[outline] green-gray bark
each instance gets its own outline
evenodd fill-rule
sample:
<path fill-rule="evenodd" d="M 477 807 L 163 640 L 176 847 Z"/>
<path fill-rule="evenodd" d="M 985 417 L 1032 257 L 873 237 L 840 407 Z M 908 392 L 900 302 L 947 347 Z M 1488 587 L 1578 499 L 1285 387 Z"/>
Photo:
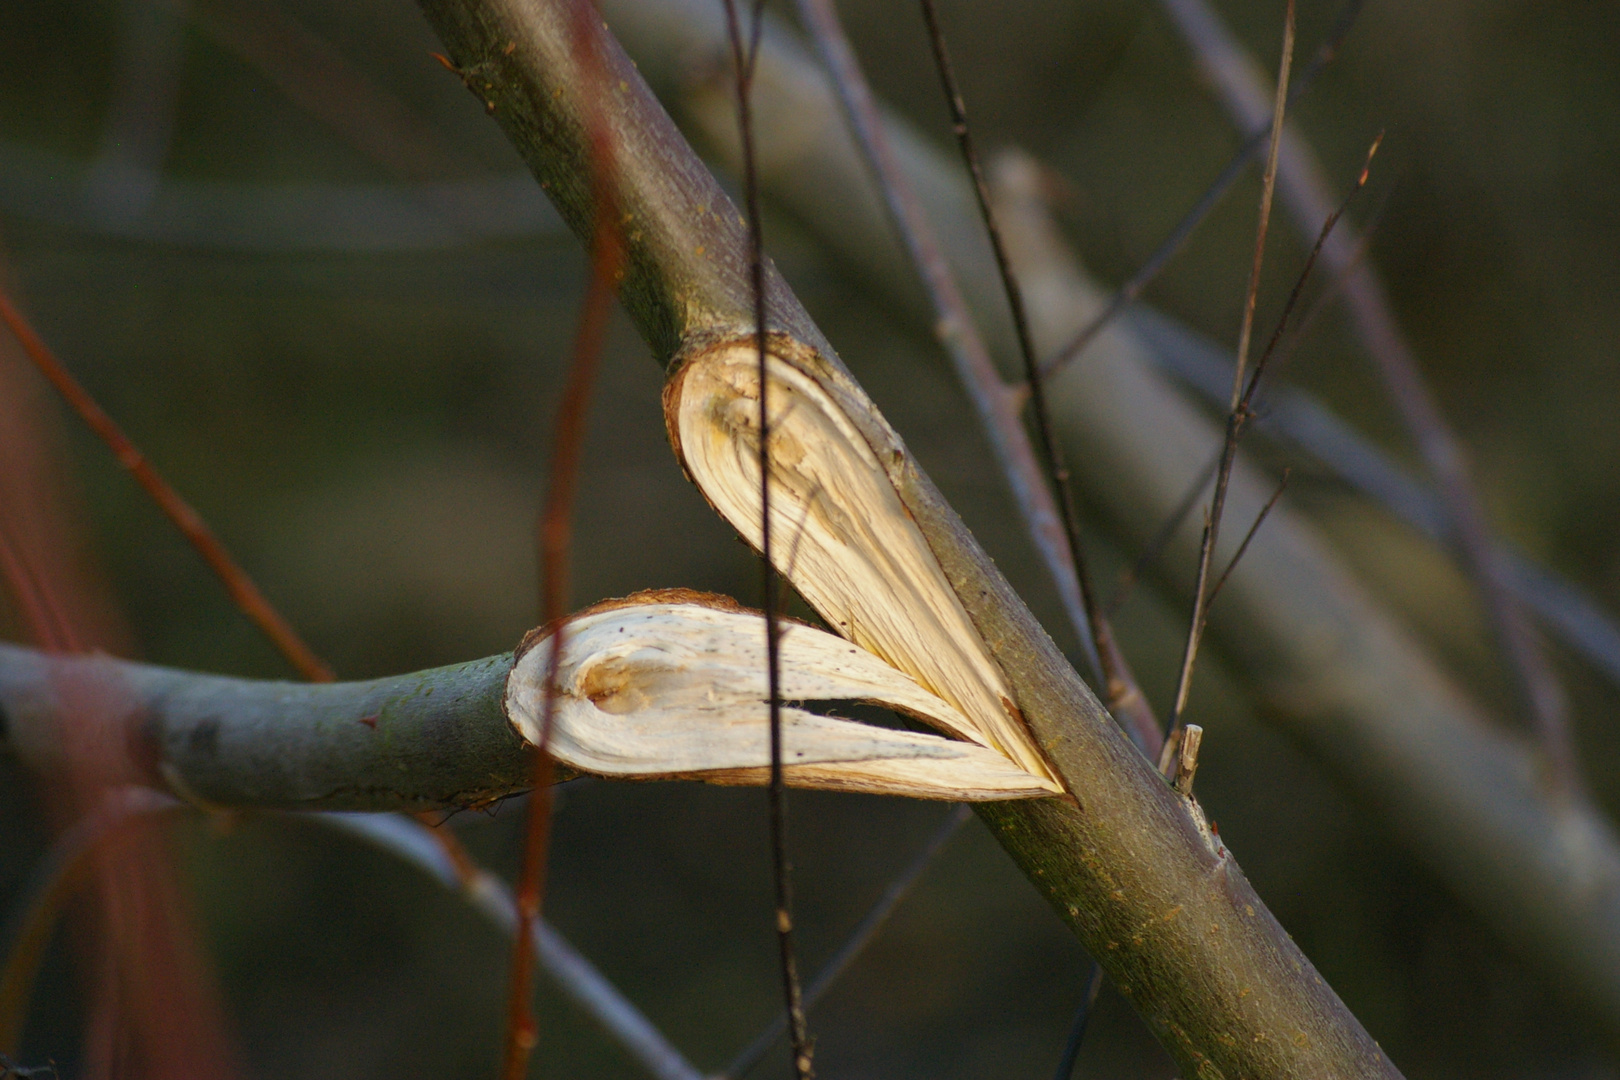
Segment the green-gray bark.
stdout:
<path fill-rule="evenodd" d="M 502 701 L 511 654 L 368 682 L 307 684 L 220 677 L 97 657 L 60 657 L 0 644 L 0 741 L 32 768 L 49 774 L 63 765 L 62 731 L 124 740 L 149 783 L 206 806 L 308 810 L 417 810 L 476 805 L 529 787 L 533 765 L 522 740 L 506 719 Z"/>

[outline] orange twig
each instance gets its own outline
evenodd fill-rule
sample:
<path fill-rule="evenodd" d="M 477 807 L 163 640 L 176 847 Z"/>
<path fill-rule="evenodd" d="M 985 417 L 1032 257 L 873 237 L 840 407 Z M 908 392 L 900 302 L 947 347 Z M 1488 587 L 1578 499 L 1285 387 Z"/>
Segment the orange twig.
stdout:
<path fill-rule="evenodd" d="M 544 703 L 522 862 L 515 895 L 518 918 L 509 985 L 507 1033 L 500 1075 L 506 1080 L 522 1080 L 538 1034 L 529 1001 L 535 963 L 532 939 L 542 911 L 552 818 L 554 763 L 547 747 L 558 689 L 555 681 L 564 643 L 572 528 L 589 402 L 605 339 L 624 252 L 611 179 L 615 164 L 611 133 L 595 93 L 583 91 L 595 206 L 590 277 L 575 338 L 568 382 L 558 412 L 550 483 L 540 529 L 543 622 L 556 627 L 550 639 Z M 607 76 L 600 38 L 603 31 L 592 6 L 580 0 L 574 4 L 573 41 L 593 82 L 604 94 Z"/>
<path fill-rule="evenodd" d="M 321 661 L 285 619 L 274 608 L 197 513 L 164 478 L 52 352 L 1 288 L 0 319 L 4 321 L 34 364 L 80 418 L 112 451 L 117 462 L 133 477 L 205 560 L 239 607 L 304 678 L 318 682 L 334 681 L 333 671 Z"/>

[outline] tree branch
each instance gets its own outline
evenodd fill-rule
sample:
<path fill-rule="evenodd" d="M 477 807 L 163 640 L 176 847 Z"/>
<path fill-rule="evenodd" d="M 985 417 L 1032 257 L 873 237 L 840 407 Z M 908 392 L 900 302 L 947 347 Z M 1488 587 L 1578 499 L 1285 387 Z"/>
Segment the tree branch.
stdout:
<path fill-rule="evenodd" d="M 1013 705 L 1074 797 L 991 805 L 983 813 L 1001 841 L 1122 988 L 1185 1071 L 1260 1077 L 1394 1076 L 1398 1074 L 1267 911 L 1226 851 L 1207 847 L 1184 803 L 1127 741 L 956 517 L 775 274 L 770 275 L 773 356 L 819 387 L 865 441 L 933 555 L 1014 696 Z M 747 235 L 740 219 L 603 27 L 603 45 L 620 86 L 609 107 L 618 140 L 618 204 L 629 209 L 630 270 L 625 282 L 626 307 L 658 358 L 693 362 L 752 340 Z M 426 0 L 423 5 L 464 79 L 500 123 L 577 232 L 590 220 L 576 65 L 562 46 L 572 0 Z"/>
<path fill-rule="evenodd" d="M 511 654 L 367 682 L 304 684 L 219 677 L 99 657 L 62 657 L 0 644 L 0 740 L 32 768 L 51 775 L 62 766 L 64 728 L 57 721 L 75 694 L 93 693 L 117 706 L 107 729 L 76 737 L 126 740 L 151 783 L 196 803 L 237 808 L 420 810 L 480 804 L 528 788 L 532 769 L 526 745 L 507 721 L 502 702 Z"/>

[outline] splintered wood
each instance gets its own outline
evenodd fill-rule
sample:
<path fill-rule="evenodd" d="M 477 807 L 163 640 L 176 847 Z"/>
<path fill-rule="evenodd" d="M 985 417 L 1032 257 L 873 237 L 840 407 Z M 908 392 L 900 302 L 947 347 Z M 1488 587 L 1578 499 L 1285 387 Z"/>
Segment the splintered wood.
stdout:
<path fill-rule="evenodd" d="M 584 772 L 627 778 L 685 778 L 737 784 L 765 784 L 770 764 L 764 620 L 762 614 L 695 601 L 665 603 L 653 598 L 584 613 L 568 621 L 548 748 L 557 759 Z M 784 700 L 796 703 L 782 708 L 785 778 L 795 786 L 950 799 L 1004 799 L 1051 793 L 1049 789 L 1004 756 L 977 744 L 821 715 L 798 706 L 807 702 L 860 700 L 888 706 L 947 730 L 966 722 L 953 707 L 877 657 L 844 640 L 803 624 L 785 621 L 781 625 L 781 683 Z M 539 742 L 549 637 L 523 652 L 508 683 L 507 711 L 526 739 Z"/>
<path fill-rule="evenodd" d="M 871 446 L 826 389 L 791 363 L 770 356 L 772 549 L 777 568 L 840 636 L 783 620 L 781 646 L 785 777 L 795 785 L 964 801 L 1046 796 L 1062 790 L 1018 716 L 1005 681 Z M 585 611 L 567 622 L 549 750 L 561 761 L 584 772 L 623 777 L 684 777 L 723 783 L 765 783 L 770 763 L 764 618 L 725 599 L 653 593 Z M 681 463 L 707 499 L 757 550 L 761 545 L 757 355 L 750 341 L 714 348 L 687 362 L 665 392 L 666 419 Z M 521 653 L 507 686 L 507 712 L 527 740 L 538 741 L 550 646 L 534 642 Z M 914 716 L 948 737 L 898 731 L 807 711 L 804 702 L 871 701 Z"/>

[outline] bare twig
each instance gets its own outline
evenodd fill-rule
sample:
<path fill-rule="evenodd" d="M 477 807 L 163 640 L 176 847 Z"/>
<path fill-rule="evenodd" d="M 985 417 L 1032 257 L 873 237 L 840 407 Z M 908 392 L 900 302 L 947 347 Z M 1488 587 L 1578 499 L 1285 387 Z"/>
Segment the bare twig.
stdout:
<path fill-rule="evenodd" d="M 1282 477 L 1274 492 L 1257 515 L 1236 551 L 1212 589 L 1205 607 L 1205 619 L 1225 584 L 1245 554 L 1251 542 L 1285 491 L 1290 477 L 1290 470 L 1285 469 Z"/>
<path fill-rule="evenodd" d="M 242 612 L 266 635 L 296 671 L 311 681 L 330 682 L 335 676 L 269 602 L 192 507 L 171 486 L 51 351 L 4 292 L 0 289 L 0 315 L 35 365 L 92 432 L 110 448 L 119 464 L 135 479 L 208 564 Z"/>
<path fill-rule="evenodd" d="M 1255 419 L 1256 430 L 1310 455 L 1361 494 L 1434 541 L 1445 543 L 1450 539 L 1445 510 L 1430 487 L 1411 475 L 1387 453 L 1357 432 L 1314 397 L 1301 389 L 1273 386 L 1265 390 L 1266 403 Z M 1616 685 L 1620 685 L 1620 630 L 1613 618 L 1575 585 L 1498 540 L 1498 555 L 1506 569 L 1506 583 L 1511 593 L 1539 617 L 1544 626 Z M 1231 376 L 1231 361 L 1222 349 L 1164 316 L 1138 307 L 1128 317 L 1132 327 L 1151 347 L 1154 358 L 1166 372 L 1212 404 L 1224 404 Z M 1293 338 L 1301 334 L 1327 297 L 1326 291 L 1300 321 Z M 1328 288 L 1336 290 L 1343 271 Z"/>
<path fill-rule="evenodd" d="M 735 78 L 738 130 L 743 152 L 744 194 L 748 233 L 748 262 L 759 387 L 758 412 L 761 525 L 761 569 L 766 638 L 770 758 L 768 798 L 777 941 L 787 1029 L 789 1033 L 793 1068 L 798 1080 L 808 1080 L 813 1074 L 813 1046 L 808 1033 L 793 941 L 791 869 L 788 852 L 786 791 L 783 769 L 779 618 L 779 581 L 773 557 L 769 396 L 765 262 L 751 103 L 752 81 L 763 22 L 763 0 L 753 0 L 747 45 L 738 19 L 737 0 L 724 0 Z"/>
<path fill-rule="evenodd" d="M 971 816 L 971 809 L 965 804 L 960 804 L 952 810 L 913 860 L 899 872 L 829 960 L 817 972 L 804 992 L 804 1007 L 807 1012 L 818 1003 L 871 942 L 928 867 Z M 754 1068 L 786 1030 L 785 1018 L 778 1014 L 717 1076 L 723 1080 L 739 1080 Z"/>
<path fill-rule="evenodd" d="M 1110 708 L 1136 742 L 1151 757 L 1157 753 L 1160 727 L 1115 639 L 1092 582 L 1078 527 L 1078 517 L 1067 467 L 1053 431 L 1045 391 L 1021 290 L 1010 264 L 990 199 L 989 190 L 971 133 L 964 100 L 952 66 L 934 0 L 920 0 L 931 47 L 957 139 L 994 257 L 1016 334 L 1042 463 L 1053 489 L 1091 644 L 1095 652 L 1095 668 L 1102 679 Z M 903 184 L 898 169 L 891 166 L 891 183 Z M 875 107 L 868 106 L 869 119 L 876 121 Z M 878 123 L 869 124 L 877 139 Z"/>
<path fill-rule="evenodd" d="M 1103 981 L 1102 968 L 1091 960 L 1081 1002 L 1071 1022 L 1060 1061 L 1054 1074 L 1054 1080 L 1071 1080 L 1088 1027 L 1095 1010 L 1095 1006 Z"/>
<path fill-rule="evenodd" d="M 1287 98 L 1288 75 L 1292 60 L 1295 26 L 1295 0 L 1288 0 L 1285 15 L 1284 33 L 1265 174 L 1263 178 L 1257 234 L 1234 369 L 1230 408 L 1220 464 L 1202 537 L 1194 588 L 1193 605 L 1176 692 L 1169 722 L 1169 736 L 1179 730 L 1204 625 L 1209 575 L 1237 444 L 1245 420 L 1244 379 L 1275 180 L 1278 153 Z"/>
<path fill-rule="evenodd" d="M 1283 43 L 1266 162 L 1263 174 L 1259 215 L 1254 251 L 1237 349 L 1230 408 L 1236 411 L 1242 394 L 1245 371 L 1248 358 L 1266 240 L 1269 227 L 1283 123 L 1287 102 L 1287 89 L 1294 46 L 1296 9 L 1294 0 L 1288 0 L 1285 11 Z M 1213 514 L 1214 527 L 1218 528 L 1219 514 Z"/>
<path fill-rule="evenodd" d="M 1474 485 L 1464 448 L 1446 423 L 1422 376 L 1416 357 L 1390 309 L 1383 285 L 1365 262 L 1349 271 L 1344 293 L 1357 334 L 1379 370 L 1399 414 L 1435 482 L 1448 522 L 1448 534 L 1483 600 L 1496 637 L 1510 663 L 1525 712 L 1534 720 L 1552 789 L 1566 795 L 1579 795 L 1581 785 L 1564 692 L 1521 608 L 1507 588 L 1508 571 L 1494 543 Z M 1251 126 L 1265 94 L 1263 78 L 1205 0 L 1162 0 L 1239 125 Z M 1319 169 L 1302 139 L 1289 135 L 1281 159 L 1282 191 L 1297 225 L 1308 232 L 1332 205 Z M 1348 265 L 1357 242 L 1353 234 L 1343 233 L 1322 252 L 1327 265 L 1335 270 Z"/>
<path fill-rule="evenodd" d="M 523 859 L 516 892 L 517 931 L 511 965 L 507 1030 L 501 1074 L 504 1080 L 522 1080 L 538 1035 L 529 999 L 534 953 L 528 944 L 542 912 L 551 829 L 555 764 L 547 746 L 558 690 L 555 680 L 565 642 L 572 531 L 590 400 L 605 341 L 619 271 L 624 256 L 612 177 L 616 167 L 613 138 L 597 100 L 609 91 L 594 8 L 580 3 L 573 9 L 572 44 L 589 83 L 584 92 L 590 156 L 590 183 L 596 216 L 591 242 L 591 272 L 574 341 L 567 384 L 558 411 L 547 497 L 540 525 L 541 600 L 543 623 L 551 627 L 540 738 L 534 752 L 533 785 L 526 825 Z"/>
<path fill-rule="evenodd" d="M 1030 534 L 1059 591 L 1093 676 L 1104 687 L 1110 710 L 1150 755 L 1156 753 L 1160 727 L 1114 638 L 1106 613 L 1097 606 L 1075 529 L 1072 505 L 1065 502 L 1061 516 L 1018 415 L 1020 394 L 1006 387 L 997 373 L 940 246 L 933 227 L 897 161 L 872 93 L 831 0 L 799 0 L 798 10 L 820 53 L 856 142 L 878 186 L 888 216 L 922 282 L 935 315 L 935 329 L 992 445 Z M 1047 475 L 1058 476 L 1058 464 L 1046 455 Z M 1067 501 L 1064 480 L 1057 487 Z M 1044 400 L 1038 403 L 1037 415 L 1043 415 Z"/>
<path fill-rule="evenodd" d="M 1056 353 L 1041 364 L 1042 376 L 1049 377 L 1081 355 L 1098 334 L 1146 288 L 1179 252 L 1191 235 L 1243 174 L 1247 166 L 1270 143 L 1271 125 L 1269 121 L 1252 132 L 1199 198 L 1137 271 L 1118 288 L 1099 312 Z M 1286 108 L 1291 109 L 1302 99 L 1317 77 L 1334 59 L 1355 22 L 1366 0 L 1348 0 L 1325 39 L 1288 94 Z"/>

